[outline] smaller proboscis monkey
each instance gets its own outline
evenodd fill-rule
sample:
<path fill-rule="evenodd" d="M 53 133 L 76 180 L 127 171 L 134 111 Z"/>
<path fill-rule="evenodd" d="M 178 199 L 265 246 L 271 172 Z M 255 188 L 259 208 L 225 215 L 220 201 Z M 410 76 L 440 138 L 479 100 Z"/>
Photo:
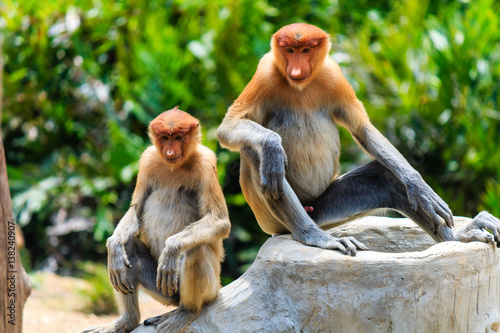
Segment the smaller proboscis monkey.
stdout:
<path fill-rule="evenodd" d="M 121 314 L 119 319 L 105 326 L 85 328 L 85 333 L 129 332 L 138 326 L 140 319 L 138 300 L 138 285 L 142 286 L 153 298 L 166 305 L 179 305 L 174 311 L 146 320 L 144 325 L 156 325 L 157 332 L 180 332 L 196 318 L 203 306 L 216 298 L 220 289 L 220 273 L 223 250 L 222 240 L 229 235 L 230 225 L 226 203 L 217 177 L 215 153 L 200 143 L 200 125 L 197 119 L 176 107 L 161 114 L 150 123 L 149 134 L 153 145 L 147 148 L 141 156 L 139 172 L 131 206 L 107 241 L 109 273 Z"/>

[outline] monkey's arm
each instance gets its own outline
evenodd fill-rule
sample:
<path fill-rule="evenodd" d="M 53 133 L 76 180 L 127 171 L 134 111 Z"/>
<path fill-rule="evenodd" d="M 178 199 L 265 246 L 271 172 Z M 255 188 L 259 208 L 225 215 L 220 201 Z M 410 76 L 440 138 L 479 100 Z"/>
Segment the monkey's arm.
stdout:
<path fill-rule="evenodd" d="M 283 195 L 286 162 L 286 155 L 282 145 L 280 135 L 273 131 L 263 127 L 255 121 L 238 116 L 245 111 L 245 107 L 253 108 L 253 106 L 247 106 L 243 103 L 236 101 L 227 114 L 217 131 L 217 135 L 221 146 L 234 151 L 241 151 L 247 149 L 255 151 L 259 159 L 261 184 L 261 191 L 266 197 L 270 198 L 277 199 Z"/>
<path fill-rule="evenodd" d="M 344 85 L 346 88 L 344 92 L 346 97 L 341 106 L 334 112 L 333 116 L 335 120 L 347 128 L 358 143 L 363 149 L 395 174 L 396 177 L 406 186 L 408 199 L 413 210 L 416 211 L 419 206 L 433 222 L 436 230 L 442 223 L 441 217 L 450 228 L 453 226 L 453 217 L 451 211 L 448 206 L 425 182 L 418 172 L 413 168 L 399 152 L 371 123 L 362 104 L 356 97 L 354 92 L 346 80 Z"/>
<path fill-rule="evenodd" d="M 138 233 L 138 223 L 136 213 L 134 207 L 131 207 L 120 221 L 112 236 L 108 238 L 106 245 L 108 250 L 108 267 L 111 283 L 116 290 L 126 295 L 134 291 L 132 284 L 127 280 L 128 271 L 131 267 L 125 248 L 128 241 Z"/>
<path fill-rule="evenodd" d="M 189 225 L 182 231 L 168 238 L 165 242 L 165 246 L 160 256 L 158 263 L 157 287 L 163 294 L 171 296 L 178 291 L 179 271 L 181 254 L 186 251 L 198 245 L 205 244 L 212 244 L 228 237 L 230 230 L 230 223 L 226 203 L 219 183 L 214 162 L 203 166 L 203 174 L 208 177 L 199 180 L 201 184 L 198 196 L 200 203 L 200 207 L 203 217 L 197 221 Z"/>
<path fill-rule="evenodd" d="M 354 136 L 361 146 L 371 155 L 393 172 L 407 188 L 408 199 L 414 212 L 419 207 L 423 210 L 434 223 L 435 228 L 442 224 L 441 218 L 445 221 L 449 228 L 453 227 L 453 216 L 451 211 L 448 206 L 432 189 L 423 179 L 419 173 L 414 169 L 391 143 L 370 123 L 367 123 L 358 133 L 354 133 Z"/>
<path fill-rule="evenodd" d="M 107 244 L 115 242 L 118 242 L 123 245 L 127 243 L 131 239 L 136 236 L 139 230 L 139 223 L 138 219 L 135 205 L 132 205 L 126 213 L 122 218 L 117 226 L 114 231 L 112 236 L 108 238 Z"/>
<path fill-rule="evenodd" d="M 108 238 L 106 245 L 108 250 L 108 267 L 111 283 L 116 290 L 126 295 L 133 292 L 134 288 L 127 278 L 128 271 L 131 267 L 125 248 L 127 244 L 138 234 L 140 225 L 138 214 L 138 209 L 143 206 L 145 200 L 147 180 L 145 178 L 144 171 L 140 170 L 135 190 L 133 195 L 132 204 L 115 229 L 112 236 Z"/>
<path fill-rule="evenodd" d="M 364 132 L 356 135 L 358 142 L 373 156 L 380 162 L 390 169 L 406 185 L 408 198 L 411 207 L 415 211 L 419 208 L 428 216 L 430 221 L 433 221 L 436 235 L 441 235 L 441 240 L 456 240 L 464 242 L 476 241 L 487 242 L 493 241 L 497 243 L 497 247 L 500 247 L 500 220 L 485 211 L 478 214 L 475 218 L 460 229 L 456 230 L 452 230 L 442 225 L 440 217 L 445 220 L 448 227 L 452 228 L 453 224 L 453 216 L 447 204 L 427 185 L 418 172 L 413 169 L 403 157 L 376 128 L 369 124 L 364 128 Z M 490 235 L 485 229 L 491 231 Z"/>
<path fill-rule="evenodd" d="M 251 120 L 245 119 L 233 119 L 227 116 L 222 123 L 217 131 L 217 135 L 222 146 L 232 150 L 239 151 L 246 149 L 254 150 L 259 158 L 261 185 L 261 191 L 266 197 L 270 198 L 277 199 L 283 195 L 283 183 L 285 175 L 285 169 L 287 162 L 285 153 L 281 143 L 281 138 L 277 133 L 262 126 Z"/>

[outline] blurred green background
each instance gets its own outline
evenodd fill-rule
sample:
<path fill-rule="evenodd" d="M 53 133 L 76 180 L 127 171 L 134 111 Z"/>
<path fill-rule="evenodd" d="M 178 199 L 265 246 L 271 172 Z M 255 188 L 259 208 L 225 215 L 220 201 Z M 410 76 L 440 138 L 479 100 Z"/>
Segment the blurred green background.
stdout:
<path fill-rule="evenodd" d="M 269 50 L 270 36 L 282 26 L 294 22 L 307 22 L 318 26 L 332 35 L 333 55 L 365 106 L 373 122 L 422 174 L 424 178 L 449 204 L 455 215 L 471 216 L 484 208 L 500 217 L 500 21 L 500 2 L 491 0 L 463 1 L 433 1 L 419 0 L 397 1 L 308 1 L 260 0 L 162 1 L 4 0 L 0 5 L 0 27 L 3 40 L 4 90 L 1 120 L 14 212 L 25 234 L 24 264 L 28 270 L 44 268 L 63 274 L 78 274 L 79 261 L 106 260 L 105 241 L 129 206 L 141 153 L 149 143 L 146 132 L 148 122 L 161 112 L 176 105 L 200 119 L 203 125 L 203 142 L 218 154 L 220 182 L 224 189 L 232 221 L 232 232 L 225 244 L 227 256 L 223 268 L 223 282 L 227 283 L 239 276 L 253 260 L 260 246 L 269 237 L 261 232 L 241 193 L 238 182 L 238 155 L 219 148 L 215 132 L 227 109 L 251 79 L 261 56 Z M 347 131 L 342 130 L 342 172 L 370 160 L 355 144 Z"/>

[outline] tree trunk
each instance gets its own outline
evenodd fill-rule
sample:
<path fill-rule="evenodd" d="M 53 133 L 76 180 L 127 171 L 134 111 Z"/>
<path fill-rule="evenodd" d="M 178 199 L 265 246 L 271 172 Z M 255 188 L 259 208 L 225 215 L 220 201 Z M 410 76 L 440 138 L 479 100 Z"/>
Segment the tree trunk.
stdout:
<path fill-rule="evenodd" d="M 0 332 L 11 333 L 22 333 L 22 316 L 24 304 L 31 291 L 31 283 L 20 261 L 18 247 L 16 241 L 16 225 L 14 221 L 6 167 L 5 153 L 0 130 L 0 273 L 0 297 L 1 301 L 0 310 Z M 2 73 L 3 63 L 1 56 L 2 47 L 1 49 L 2 36 L 0 35 L 0 73 Z M 1 124 L 1 118 L 2 84 L 0 75 L 0 122 Z"/>
<path fill-rule="evenodd" d="M 252 266 L 239 278 L 223 288 L 218 299 L 203 309 L 200 315 L 184 332 L 189 333 L 217 332 L 222 333 L 267 332 L 280 333 L 339 332 L 367 332 L 374 333 L 397 332 L 447 332 L 498 333 L 500 326 L 500 254 L 494 244 L 447 242 L 437 244 L 420 228 L 410 220 L 369 216 L 331 230 L 336 237 L 352 236 L 367 245 L 372 251 L 359 251 L 356 257 L 343 255 L 339 252 L 305 246 L 291 239 L 290 235 L 283 235 L 271 238 L 262 246 Z M 142 325 L 132 333 L 155 333 L 155 327 Z M 471 220 L 455 217 L 455 222 L 458 227 Z"/>

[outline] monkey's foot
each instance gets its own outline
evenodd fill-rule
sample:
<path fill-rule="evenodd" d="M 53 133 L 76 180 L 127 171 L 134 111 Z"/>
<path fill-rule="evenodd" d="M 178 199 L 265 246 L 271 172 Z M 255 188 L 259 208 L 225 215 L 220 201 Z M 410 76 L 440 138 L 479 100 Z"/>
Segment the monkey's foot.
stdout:
<path fill-rule="evenodd" d="M 344 254 L 348 254 L 352 256 L 356 256 L 356 250 L 370 250 L 367 246 L 362 243 L 358 241 L 353 237 L 336 238 L 330 235 L 324 231 L 315 227 L 314 229 L 310 229 L 306 232 L 304 231 L 300 232 L 292 233 L 292 238 L 297 241 L 305 245 L 326 249 L 340 250 Z"/>
<path fill-rule="evenodd" d="M 497 243 L 497 247 L 500 247 L 500 220 L 489 213 L 485 211 L 482 211 L 470 222 L 464 227 L 456 231 L 455 235 L 458 241 L 464 242 L 468 242 L 477 241 L 488 243 L 493 241 Z"/>
<path fill-rule="evenodd" d="M 180 307 L 170 312 L 158 317 L 162 317 L 161 321 L 157 322 L 156 331 L 157 332 L 179 333 L 184 332 L 185 328 L 199 315 L 193 311 L 189 311 L 181 307 Z"/>
<path fill-rule="evenodd" d="M 121 318 L 107 325 L 99 326 L 94 326 L 83 329 L 82 333 L 126 333 L 130 332 L 138 326 L 138 323 L 126 319 Z"/>
<path fill-rule="evenodd" d="M 150 326 L 155 325 L 167 318 L 170 313 L 167 313 L 153 317 L 147 318 L 149 319 L 144 320 L 144 325 L 146 326 Z"/>

